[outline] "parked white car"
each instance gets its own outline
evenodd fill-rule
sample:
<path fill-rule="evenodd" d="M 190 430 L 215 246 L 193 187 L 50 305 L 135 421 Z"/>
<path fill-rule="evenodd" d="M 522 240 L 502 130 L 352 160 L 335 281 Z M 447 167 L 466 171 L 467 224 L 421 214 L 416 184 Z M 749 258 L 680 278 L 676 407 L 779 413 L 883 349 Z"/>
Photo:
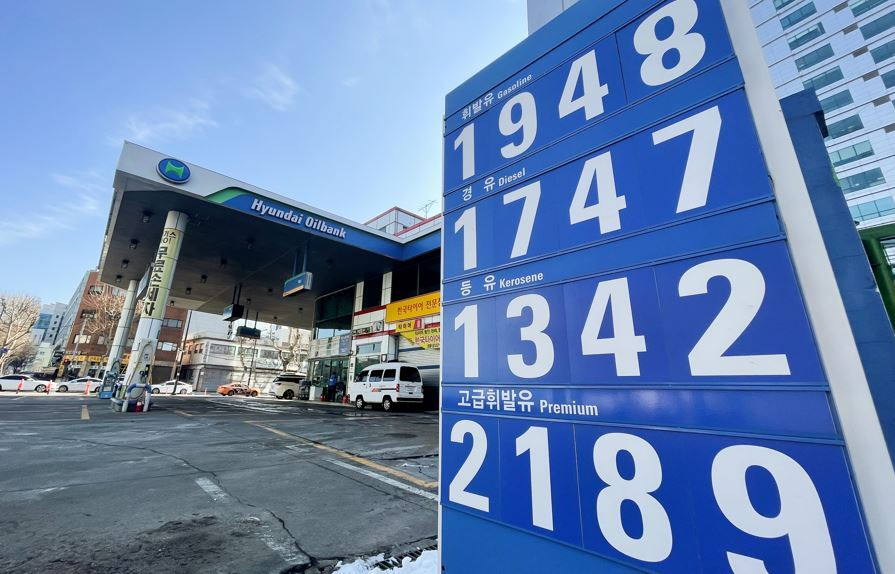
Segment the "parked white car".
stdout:
<path fill-rule="evenodd" d="M 368 404 L 380 404 L 385 411 L 392 411 L 396 403 L 409 403 L 420 404 L 423 400 L 423 384 L 419 370 L 414 366 L 407 363 L 396 362 L 373 364 L 362 370 L 349 385 L 349 395 L 357 409 L 362 409 Z"/>
<path fill-rule="evenodd" d="M 161 383 L 151 385 L 151 392 L 154 394 L 174 394 L 181 395 L 193 393 L 193 389 L 191 384 L 182 381 L 172 380 Z"/>
<path fill-rule="evenodd" d="M 17 374 L 10 374 L 0 377 L 0 391 L 17 391 L 21 382 L 21 391 L 27 391 L 46 392 L 48 385 L 53 385 L 48 381 L 43 381 L 35 379 L 29 375 Z"/>
<path fill-rule="evenodd" d="M 307 384 L 304 377 L 297 374 L 284 373 L 276 377 L 270 384 L 270 388 L 269 393 L 279 399 L 280 398 L 290 400 L 295 398 L 304 399 L 308 399 Z"/>
<path fill-rule="evenodd" d="M 77 392 L 84 393 L 89 384 L 89 392 L 94 393 L 102 384 L 102 380 L 92 377 L 82 377 L 80 378 L 62 382 L 57 384 L 57 392 Z"/>

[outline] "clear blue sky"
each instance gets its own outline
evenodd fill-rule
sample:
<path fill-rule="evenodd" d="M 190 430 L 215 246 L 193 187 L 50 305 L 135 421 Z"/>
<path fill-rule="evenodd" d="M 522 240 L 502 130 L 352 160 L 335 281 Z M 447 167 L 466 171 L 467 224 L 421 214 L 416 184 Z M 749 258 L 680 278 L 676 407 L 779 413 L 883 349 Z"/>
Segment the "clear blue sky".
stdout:
<path fill-rule="evenodd" d="M 395 204 L 414 210 L 440 195 L 442 114 L 445 94 L 526 36 L 524 0 L 336 0 L 151 2 L 32 0 L 5 4 L 0 22 L 0 71 L 3 81 L 0 121 L 2 186 L 0 208 L 0 291 L 33 293 L 46 302 L 67 301 L 85 270 L 97 264 L 108 214 L 114 170 L 123 140 L 127 139 L 361 222 Z"/>

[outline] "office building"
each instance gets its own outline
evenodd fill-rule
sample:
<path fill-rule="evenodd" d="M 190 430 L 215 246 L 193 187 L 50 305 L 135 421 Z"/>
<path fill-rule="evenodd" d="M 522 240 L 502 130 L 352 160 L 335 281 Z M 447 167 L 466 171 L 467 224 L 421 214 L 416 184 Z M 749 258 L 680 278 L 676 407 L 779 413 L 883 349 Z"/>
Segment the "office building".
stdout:
<path fill-rule="evenodd" d="M 895 88 L 895 0 L 760 0 L 749 5 L 777 93 L 781 98 L 805 89 L 815 89 L 823 108 L 829 132 L 826 144 L 833 167 L 854 219 L 862 227 L 895 222 L 895 106 L 891 97 Z"/>

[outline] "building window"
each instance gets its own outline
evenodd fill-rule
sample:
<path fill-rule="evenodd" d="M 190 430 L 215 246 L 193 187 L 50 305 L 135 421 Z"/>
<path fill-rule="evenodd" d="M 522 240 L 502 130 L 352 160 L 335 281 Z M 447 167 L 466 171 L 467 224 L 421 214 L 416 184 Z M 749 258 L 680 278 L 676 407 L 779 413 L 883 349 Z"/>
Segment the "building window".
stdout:
<path fill-rule="evenodd" d="M 80 317 L 82 319 L 89 319 L 94 317 L 95 315 L 95 311 L 93 310 L 82 310 Z"/>
<path fill-rule="evenodd" d="M 162 351 L 171 352 L 176 351 L 177 347 L 176 343 L 170 342 L 163 342 L 159 341 L 157 345 L 157 350 Z"/>
<path fill-rule="evenodd" d="M 784 30 L 793 26 L 804 20 L 817 12 L 816 8 L 813 2 L 807 4 L 780 18 L 781 25 Z"/>
<path fill-rule="evenodd" d="M 380 354 L 381 350 L 381 342 L 377 342 L 373 343 L 369 343 L 361 344 L 357 345 L 356 352 L 357 355 L 367 355 Z"/>
<path fill-rule="evenodd" d="M 887 72 L 880 75 L 886 88 L 890 88 L 895 86 L 895 70 L 891 70 Z"/>
<path fill-rule="evenodd" d="M 834 55 L 833 50 L 829 43 L 810 52 L 799 58 L 795 58 L 795 63 L 798 70 L 802 71 L 818 64 Z"/>
<path fill-rule="evenodd" d="M 838 167 L 873 155 L 874 153 L 871 143 L 865 140 L 856 144 L 839 149 L 829 154 L 833 165 Z"/>
<path fill-rule="evenodd" d="M 350 334 L 353 315 L 355 288 L 348 288 L 316 299 L 315 308 L 314 339 L 321 339 L 343 335 Z"/>
<path fill-rule="evenodd" d="M 811 41 L 822 36 L 826 32 L 821 22 L 814 25 L 794 35 L 787 40 L 790 47 L 793 50 L 805 45 Z"/>
<path fill-rule="evenodd" d="M 892 57 L 895 53 L 895 40 L 892 40 L 870 50 L 871 55 L 875 63 L 880 63 Z"/>
<path fill-rule="evenodd" d="M 829 113 L 835 110 L 851 104 L 853 103 L 853 98 L 848 90 L 844 90 L 828 97 L 820 100 L 820 105 L 825 113 Z"/>
<path fill-rule="evenodd" d="M 840 178 L 839 186 L 845 194 L 863 190 L 871 187 L 885 183 L 885 179 L 881 168 L 874 168 L 869 170 L 846 177 Z"/>
<path fill-rule="evenodd" d="M 804 89 L 813 89 L 817 91 L 845 78 L 839 66 L 837 66 L 803 82 Z"/>
<path fill-rule="evenodd" d="M 269 350 L 260 350 L 260 358 L 265 359 L 279 359 L 279 354 L 277 351 Z"/>
<path fill-rule="evenodd" d="M 211 343 L 209 349 L 210 354 L 229 356 L 233 356 L 235 353 L 236 346 L 221 344 L 217 344 Z"/>
<path fill-rule="evenodd" d="M 861 32 L 864 38 L 868 39 L 881 33 L 895 26 L 895 11 L 886 14 L 860 27 Z"/>
<path fill-rule="evenodd" d="M 383 277 L 380 273 L 370 277 L 365 277 L 364 281 L 362 297 L 362 309 L 367 309 L 380 306 L 382 301 L 382 293 Z"/>
<path fill-rule="evenodd" d="M 74 339 L 76 344 L 89 344 L 90 342 L 91 336 L 89 335 L 76 335 Z"/>
<path fill-rule="evenodd" d="M 890 197 L 858 204 L 849 207 L 852 217 L 858 221 L 864 221 L 888 215 L 895 214 L 895 201 Z"/>
<path fill-rule="evenodd" d="M 865 13 L 880 5 L 884 4 L 888 0 L 853 0 L 850 4 L 850 8 L 854 16 L 856 17 Z"/>
<path fill-rule="evenodd" d="M 834 139 L 862 129 L 864 126 L 860 116 L 856 114 L 839 121 L 828 124 L 828 139 Z"/>
<path fill-rule="evenodd" d="M 774 0 L 774 3 L 775 7 L 778 11 L 783 8 L 796 1 L 797 0 Z"/>
<path fill-rule="evenodd" d="M 180 329 L 183 325 L 183 321 L 176 319 L 164 319 L 161 326 Z"/>
<path fill-rule="evenodd" d="M 105 345 L 106 340 L 105 336 L 100 335 L 97 337 L 96 344 L 99 345 Z"/>
<path fill-rule="evenodd" d="M 102 286 L 100 285 L 91 285 L 88 290 L 88 293 L 92 295 L 98 295 L 102 294 L 104 290 Z"/>

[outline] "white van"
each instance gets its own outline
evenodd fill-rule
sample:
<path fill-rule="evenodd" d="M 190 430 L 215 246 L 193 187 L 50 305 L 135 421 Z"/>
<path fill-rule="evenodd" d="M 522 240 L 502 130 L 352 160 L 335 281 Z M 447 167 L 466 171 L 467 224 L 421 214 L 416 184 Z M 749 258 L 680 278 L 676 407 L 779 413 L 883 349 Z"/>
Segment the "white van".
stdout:
<path fill-rule="evenodd" d="M 392 411 L 396 403 L 410 403 L 421 404 L 423 400 L 423 387 L 422 380 L 419 370 L 414 366 L 407 363 L 397 362 L 390 362 L 370 365 L 357 374 L 354 381 L 349 384 L 349 395 L 357 409 L 362 409 L 368 404 L 381 404 L 384 411 Z"/>

